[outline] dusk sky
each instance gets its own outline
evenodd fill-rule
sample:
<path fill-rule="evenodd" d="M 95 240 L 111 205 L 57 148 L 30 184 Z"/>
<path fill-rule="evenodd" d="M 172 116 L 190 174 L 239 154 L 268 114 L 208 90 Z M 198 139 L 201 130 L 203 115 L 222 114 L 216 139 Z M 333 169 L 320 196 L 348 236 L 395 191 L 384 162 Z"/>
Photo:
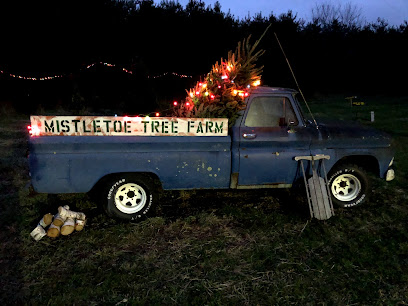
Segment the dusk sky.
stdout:
<path fill-rule="evenodd" d="M 371 22 L 376 21 L 379 16 L 388 21 L 390 25 L 399 25 L 403 24 L 404 20 L 408 20 L 408 0 L 333 0 L 329 1 L 325 0 L 220 0 L 222 11 L 226 12 L 230 11 L 235 17 L 243 18 L 249 14 L 253 16 L 260 11 L 267 18 L 272 11 L 274 15 L 278 16 L 282 13 L 286 13 L 289 9 L 298 14 L 297 16 L 306 20 L 310 20 L 312 8 L 318 3 L 322 3 L 327 2 L 335 4 L 341 3 L 345 4 L 350 2 L 361 8 L 366 21 Z M 207 6 L 214 4 L 217 0 L 205 0 L 203 1 Z M 184 6 L 188 3 L 188 0 L 179 0 L 179 3 Z"/>

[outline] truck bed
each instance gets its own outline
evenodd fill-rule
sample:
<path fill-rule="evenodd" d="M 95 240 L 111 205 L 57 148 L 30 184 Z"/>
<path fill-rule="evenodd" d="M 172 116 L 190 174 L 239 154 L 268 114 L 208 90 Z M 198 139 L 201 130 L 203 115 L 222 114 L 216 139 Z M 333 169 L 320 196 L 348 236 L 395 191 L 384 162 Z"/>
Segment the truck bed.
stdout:
<path fill-rule="evenodd" d="M 164 189 L 229 188 L 231 168 L 231 137 L 185 137 L 163 136 L 159 137 L 149 136 L 49 136 L 43 137 L 30 137 L 29 149 L 30 151 L 29 160 L 33 186 L 35 191 L 47 193 L 81 193 L 90 191 L 95 184 L 104 176 L 115 173 L 137 172 L 150 173 L 157 175 Z"/>

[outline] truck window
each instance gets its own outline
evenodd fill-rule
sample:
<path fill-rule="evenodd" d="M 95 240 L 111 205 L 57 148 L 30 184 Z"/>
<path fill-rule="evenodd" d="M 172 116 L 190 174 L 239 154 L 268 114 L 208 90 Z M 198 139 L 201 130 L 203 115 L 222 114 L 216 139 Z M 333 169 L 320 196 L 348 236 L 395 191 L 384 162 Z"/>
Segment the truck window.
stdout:
<path fill-rule="evenodd" d="M 290 124 L 294 125 L 298 125 L 298 121 L 295 114 L 291 104 L 288 98 L 286 97 L 268 96 L 270 97 L 255 97 L 252 101 L 245 120 L 245 126 L 250 127 L 272 127 L 287 126 Z"/>

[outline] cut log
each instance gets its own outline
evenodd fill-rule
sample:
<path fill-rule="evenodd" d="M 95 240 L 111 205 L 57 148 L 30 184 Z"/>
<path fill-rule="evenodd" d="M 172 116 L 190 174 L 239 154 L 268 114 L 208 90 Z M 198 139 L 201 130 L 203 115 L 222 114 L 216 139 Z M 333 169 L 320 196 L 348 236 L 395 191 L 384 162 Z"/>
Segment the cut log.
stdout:
<path fill-rule="evenodd" d="M 51 237 L 52 238 L 58 237 L 60 234 L 60 227 L 55 225 L 56 224 L 52 223 L 49 228 L 47 232 L 47 236 Z"/>
<path fill-rule="evenodd" d="M 53 215 L 49 213 L 47 215 L 46 213 L 40 221 L 39 224 L 40 225 L 44 228 L 45 228 L 52 223 L 53 219 Z"/>
<path fill-rule="evenodd" d="M 86 218 L 85 214 L 80 212 L 75 212 L 68 209 L 60 206 L 58 209 L 58 213 L 61 217 L 77 219 L 81 220 L 85 220 Z"/>
<path fill-rule="evenodd" d="M 57 213 L 54 218 L 53 223 L 52 221 L 53 225 L 60 227 L 63 225 L 66 219 L 67 218 L 63 218 Z"/>
<path fill-rule="evenodd" d="M 74 231 L 75 227 L 75 219 L 70 217 L 68 217 L 65 222 L 61 228 L 61 234 L 64 235 L 68 235 L 72 233 Z"/>
<path fill-rule="evenodd" d="M 45 230 L 44 230 L 43 226 L 40 225 L 36 225 L 38 226 L 32 231 L 30 235 L 37 241 L 41 240 L 46 234 Z"/>
<path fill-rule="evenodd" d="M 54 218 L 53 223 L 56 226 L 61 227 L 64 223 L 67 218 L 67 216 L 61 216 L 61 214 L 59 213 L 57 213 Z M 67 205 L 63 206 L 65 207 L 60 207 L 58 209 L 59 212 L 60 210 L 60 208 L 62 208 L 68 210 L 69 210 L 69 206 Z"/>
<path fill-rule="evenodd" d="M 84 227 L 86 223 L 86 219 L 84 220 L 82 220 L 76 219 L 75 228 L 76 231 L 81 231 Z"/>

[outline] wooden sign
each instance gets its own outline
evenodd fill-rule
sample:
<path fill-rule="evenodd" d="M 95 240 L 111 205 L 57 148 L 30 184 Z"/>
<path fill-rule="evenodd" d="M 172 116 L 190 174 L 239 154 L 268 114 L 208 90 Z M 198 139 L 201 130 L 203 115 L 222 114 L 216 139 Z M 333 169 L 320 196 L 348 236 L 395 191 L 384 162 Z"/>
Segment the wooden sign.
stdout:
<path fill-rule="evenodd" d="M 228 136 L 228 119 L 224 118 L 184 118 L 162 117 L 108 117 L 86 116 L 31 116 L 31 134 L 34 136 Z"/>

